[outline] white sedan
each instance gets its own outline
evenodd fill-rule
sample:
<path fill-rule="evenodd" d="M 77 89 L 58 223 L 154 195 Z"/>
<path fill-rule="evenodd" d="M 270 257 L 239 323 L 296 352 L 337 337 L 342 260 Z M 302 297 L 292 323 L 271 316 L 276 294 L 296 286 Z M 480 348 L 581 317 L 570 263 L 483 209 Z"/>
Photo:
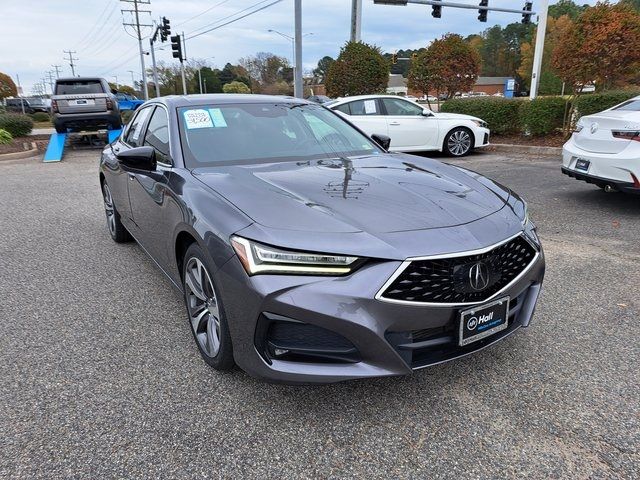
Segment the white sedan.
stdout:
<path fill-rule="evenodd" d="M 577 124 L 576 130 L 563 147 L 563 159 L 562 172 L 568 176 L 594 184 L 608 192 L 618 191 L 622 192 L 640 194 L 640 95 L 602 112 L 592 115 L 582 117 Z"/>
<path fill-rule="evenodd" d="M 391 137 L 390 150 L 406 152 L 429 151 L 442 151 L 453 156 L 464 156 L 475 148 L 488 145 L 490 132 L 483 120 L 472 116 L 449 113 L 436 113 L 416 103 L 397 96 L 389 95 L 366 95 L 340 98 L 324 106 L 344 115 L 354 124 L 369 135 L 382 134 Z"/>

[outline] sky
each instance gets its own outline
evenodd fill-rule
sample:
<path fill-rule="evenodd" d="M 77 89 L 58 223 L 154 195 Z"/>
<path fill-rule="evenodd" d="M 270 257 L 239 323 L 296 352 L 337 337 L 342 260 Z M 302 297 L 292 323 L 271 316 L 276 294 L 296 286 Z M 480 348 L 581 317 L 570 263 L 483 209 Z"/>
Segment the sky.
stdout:
<path fill-rule="evenodd" d="M 131 85 L 133 76 L 137 82 L 142 77 L 137 40 L 133 37 L 131 27 L 123 27 L 122 22 L 132 22 L 131 15 L 120 10 L 132 8 L 132 3 L 115 0 L 1 0 L 3 15 L 3 40 L 0 44 L 0 72 L 8 73 L 15 81 L 18 74 L 25 93 L 29 95 L 34 84 L 45 78 L 54 65 L 59 65 L 60 76 L 70 76 L 71 71 L 63 50 L 75 51 L 76 75 L 101 76 L 112 82 Z M 431 17 L 431 7 L 422 5 L 394 6 L 374 5 L 373 0 L 363 0 L 362 40 L 380 47 L 385 52 L 426 46 L 432 40 L 450 32 L 466 35 L 479 32 L 496 24 L 503 25 L 522 20 L 519 15 L 489 12 L 487 24 L 477 21 L 477 11 L 443 7 L 441 20 Z M 238 21 L 187 41 L 187 56 L 221 69 L 227 62 L 235 63 L 241 58 L 262 51 L 270 52 L 292 59 L 291 41 L 267 30 L 277 30 L 287 35 L 293 35 L 293 0 L 282 0 L 276 4 Z M 216 26 L 269 4 L 275 0 L 143 0 L 151 3 L 139 7 L 152 12 L 141 16 L 141 23 L 150 23 L 164 16 L 171 20 L 173 34 L 184 31 L 187 37 L 202 30 L 207 25 Z M 323 55 L 337 56 L 342 45 L 349 39 L 351 0 L 302 0 L 303 18 L 303 62 L 305 71 L 313 68 Z M 490 7 L 522 8 L 524 0 L 490 0 Z M 171 62 L 170 44 L 166 42 L 156 54 L 158 61 Z M 454 0 L 476 6 L 479 0 Z M 594 4 L 596 0 L 581 0 L 577 2 Z M 536 0 L 533 7 L 535 11 L 541 1 Z M 147 54 L 147 68 L 151 59 Z M 148 39 L 143 44 L 148 50 Z M 148 34 L 151 28 L 142 31 Z"/>

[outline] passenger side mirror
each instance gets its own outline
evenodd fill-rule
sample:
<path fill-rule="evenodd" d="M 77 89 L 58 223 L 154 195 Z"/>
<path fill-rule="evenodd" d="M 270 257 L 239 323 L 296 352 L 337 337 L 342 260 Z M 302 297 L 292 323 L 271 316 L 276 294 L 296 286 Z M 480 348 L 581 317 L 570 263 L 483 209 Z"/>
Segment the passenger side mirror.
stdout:
<path fill-rule="evenodd" d="M 433 112 L 427 109 L 423 109 L 422 114 L 423 116 L 428 117 L 434 116 Z"/>
<path fill-rule="evenodd" d="M 118 160 L 125 166 L 135 169 L 147 171 L 152 171 L 156 169 L 156 165 L 155 150 L 149 146 L 138 147 L 119 151 L 117 155 Z"/>
<path fill-rule="evenodd" d="M 388 150 L 390 146 L 391 141 L 390 137 L 385 135 L 379 134 L 373 134 L 372 136 L 371 134 L 371 139 L 385 150 Z"/>

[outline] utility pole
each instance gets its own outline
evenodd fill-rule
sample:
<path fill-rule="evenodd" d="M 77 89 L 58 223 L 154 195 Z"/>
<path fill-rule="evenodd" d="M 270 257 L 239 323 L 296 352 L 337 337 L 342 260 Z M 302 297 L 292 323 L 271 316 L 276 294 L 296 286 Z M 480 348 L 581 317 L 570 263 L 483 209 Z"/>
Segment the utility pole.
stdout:
<path fill-rule="evenodd" d="M 144 100 L 148 100 L 148 87 L 146 77 L 146 71 L 144 56 L 145 54 L 143 49 L 141 27 L 153 27 L 153 24 L 140 24 L 140 13 L 146 13 L 151 14 L 150 10 L 143 10 L 139 9 L 139 4 L 146 5 L 150 5 L 150 0 L 119 0 L 126 3 L 133 3 L 134 9 L 122 9 L 121 12 L 128 12 L 134 14 L 135 23 L 122 23 L 126 26 L 131 26 L 135 28 L 136 36 L 138 41 L 140 60 L 142 81 Z"/>
<path fill-rule="evenodd" d="M 25 108 L 24 101 L 21 97 L 23 96 L 22 88 L 20 82 L 19 76 L 17 73 L 16 76 L 18 87 L 18 95 L 21 99 L 20 103 L 21 103 L 22 114 L 24 115 L 25 113 Z"/>
<path fill-rule="evenodd" d="M 302 0 L 294 0 L 295 32 L 294 36 L 295 40 L 295 60 L 294 83 L 294 96 L 298 98 L 303 98 L 304 94 L 303 90 L 302 71 Z"/>
<path fill-rule="evenodd" d="M 351 25 L 351 31 L 350 42 L 361 42 L 361 30 L 362 8 L 362 0 L 352 0 Z"/>
<path fill-rule="evenodd" d="M 52 65 L 52 66 L 55 70 L 56 74 L 56 78 L 59 78 L 59 71 L 61 67 L 61 65 Z"/>
<path fill-rule="evenodd" d="M 548 13 L 548 0 L 540 0 L 538 22 L 536 34 L 536 39 L 531 80 L 530 97 L 531 101 L 537 97 L 540 80 L 542 61 L 544 46 Z"/>
<path fill-rule="evenodd" d="M 63 51 L 63 53 L 68 54 L 69 58 L 68 59 L 72 74 L 72 77 L 75 77 L 75 65 L 73 62 L 78 60 L 78 58 L 74 58 L 73 55 L 74 54 L 78 52 L 74 51 Z"/>
<path fill-rule="evenodd" d="M 118 90 L 119 86 L 118 79 L 118 75 L 114 75 L 115 80 L 116 90 Z"/>
<path fill-rule="evenodd" d="M 47 74 L 51 91 L 51 92 L 53 96 L 54 89 L 53 84 L 54 86 L 53 77 L 53 71 L 47 71 Z"/>
<path fill-rule="evenodd" d="M 131 74 L 132 84 L 133 89 L 135 90 L 135 84 L 134 71 L 132 70 L 128 70 L 128 74 L 129 73 Z"/>

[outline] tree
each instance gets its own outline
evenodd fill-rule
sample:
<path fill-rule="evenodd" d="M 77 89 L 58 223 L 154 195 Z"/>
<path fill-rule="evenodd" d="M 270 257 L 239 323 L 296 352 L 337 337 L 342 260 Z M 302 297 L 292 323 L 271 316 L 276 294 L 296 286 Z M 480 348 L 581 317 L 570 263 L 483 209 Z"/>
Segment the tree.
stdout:
<path fill-rule="evenodd" d="M 324 82 L 331 66 L 336 60 L 329 56 L 325 56 L 319 60 L 317 66 L 313 71 L 313 75 L 319 78 Z"/>
<path fill-rule="evenodd" d="M 586 9 L 571 26 L 563 33 L 553 51 L 551 64 L 556 74 L 575 88 L 594 81 L 600 90 L 624 84 L 625 80 L 636 72 L 640 63 L 640 23 L 640 14 L 627 4 L 618 4 L 612 5 L 605 1 Z"/>
<path fill-rule="evenodd" d="M 221 71 L 217 69 L 212 69 L 209 67 L 201 67 L 200 73 L 202 78 L 203 90 L 204 93 L 219 93 L 223 92 L 223 86 L 220 77 Z"/>
<path fill-rule="evenodd" d="M 548 10 L 549 16 L 556 19 L 562 16 L 566 15 L 572 20 L 577 19 L 580 15 L 588 6 L 587 4 L 580 6 L 576 4 L 573 0 L 558 0 L 554 5 L 550 5 Z"/>
<path fill-rule="evenodd" d="M 223 93 L 251 93 L 251 91 L 247 85 L 241 82 L 237 81 L 232 82 L 228 83 L 223 86 Z"/>
<path fill-rule="evenodd" d="M 239 60 L 239 64 L 248 72 L 250 78 L 261 85 L 267 85 L 275 83 L 283 79 L 283 70 L 291 68 L 287 59 L 268 52 L 260 52 L 253 56 L 245 57 Z"/>
<path fill-rule="evenodd" d="M 137 92 L 131 86 L 123 84 L 116 85 L 115 83 L 109 82 L 109 86 L 113 89 L 118 91 L 119 93 L 123 93 L 129 95 L 136 96 Z"/>
<path fill-rule="evenodd" d="M 539 93 L 544 95 L 553 94 L 560 94 L 562 90 L 562 80 L 553 71 L 551 67 L 551 58 L 554 50 L 565 33 L 571 27 L 573 23 L 568 15 L 563 15 L 557 18 L 549 17 L 546 31 L 541 70 L 541 75 L 539 83 Z M 530 42 L 523 43 L 521 47 L 521 63 L 518 69 L 518 73 L 525 84 L 529 85 L 530 83 L 533 65 L 535 38 L 535 32 Z"/>
<path fill-rule="evenodd" d="M 453 96 L 457 92 L 465 92 L 471 90 L 477 79 L 480 69 L 480 58 L 476 50 L 472 47 L 459 35 L 449 33 L 431 43 L 427 49 L 418 54 L 417 60 L 413 62 L 409 72 L 408 83 L 409 87 L 425 94 L 430 92 L 445 93 L 449 96 Z"/>
<path fill-rule="evenodd" d="M 640 0 L 620 0 L 620 3 L 628 5 L 635 9 L 635 10 L 640 12 Z"/>
<path fill-rule="evenodd" d="M 0 73 L 0 99 L 17 96 L 17 88 L 13 80 L 7 75 L 1 72 Z"/>
<path fill-rule="evenodd" d="M 325 83 L 328 95 L 333 97 L 379 93 L 384 91 L 388 83 L 389 73 L 389 64 L 382 55 L 378 47 L 359 42 L 347 42 L 342 48 L 336 61 L 330 66 Z"/>

